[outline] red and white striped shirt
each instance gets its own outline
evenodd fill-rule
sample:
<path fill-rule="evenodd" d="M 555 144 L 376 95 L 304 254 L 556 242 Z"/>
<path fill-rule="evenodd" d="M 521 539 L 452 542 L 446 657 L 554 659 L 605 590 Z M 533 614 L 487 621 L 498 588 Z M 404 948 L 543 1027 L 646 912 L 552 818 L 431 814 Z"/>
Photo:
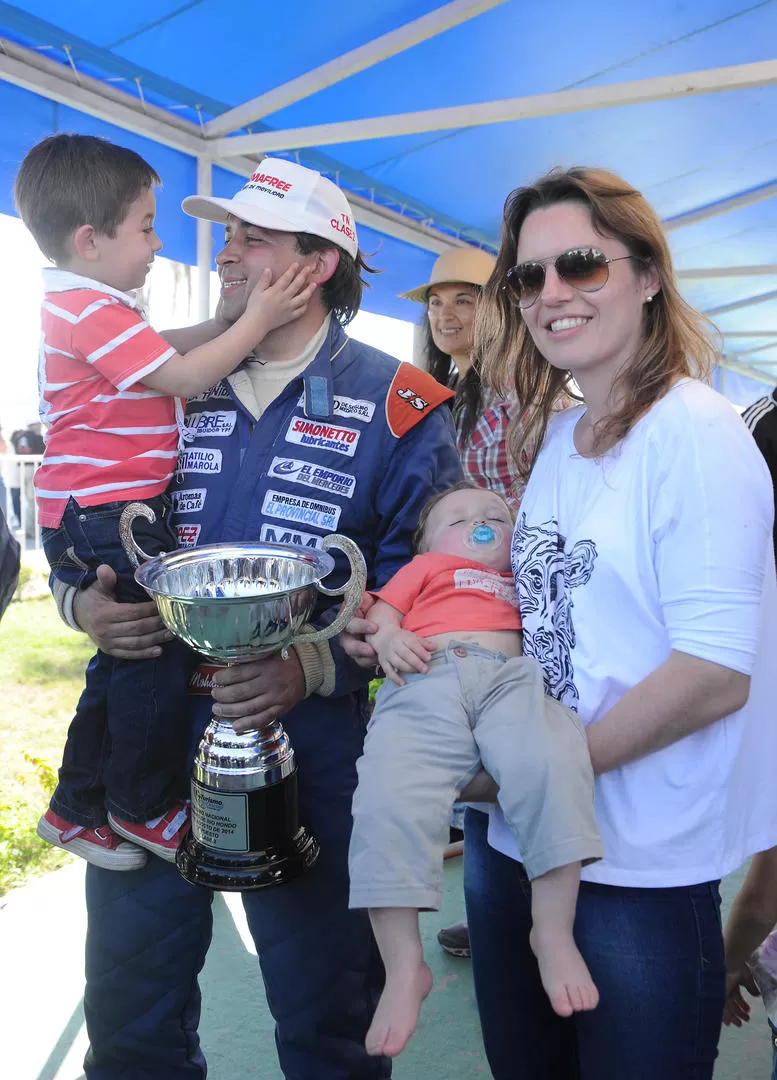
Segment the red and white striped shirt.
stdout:
<path fill-rule="evenodd" d="M 178 450 L 178 429 L 175 399 L 144 386 L 142 380 L 168 360 L 176 351 L 143 320 L 134 298 L 96 281 L 61 270 L 44 269 L 45 294 L 42 309 L 42 332 L 39 363 L 41 419 L 49 426 L 43 463 L 34 475 L 40 525 L 57 528 L 70 496 L 84 506 L 155 497 L 165 491 L 175 469 Z"/>

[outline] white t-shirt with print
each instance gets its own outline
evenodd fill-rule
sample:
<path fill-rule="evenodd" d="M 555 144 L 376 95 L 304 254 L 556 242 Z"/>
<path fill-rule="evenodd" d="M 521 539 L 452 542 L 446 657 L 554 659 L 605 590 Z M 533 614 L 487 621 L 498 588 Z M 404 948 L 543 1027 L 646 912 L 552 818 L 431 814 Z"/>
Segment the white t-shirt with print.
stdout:
<path fill-rule="evenodd" d="M 652 408 L 613 451 L 596 460 L 576 454 L 572 432 L 584 409 L 571 409 L 553 419 L 520 508 L 513 541 L 513 557 L 524 629 L 524 650 L 544 667 L 547 692 L 577 710 L 585 725 L 596 722 L 676 649 L 752 676 L 749 700 L 743 709 L 663 749 L 596 778 L 596 810 L 606 858 L 583 871 L 583 879 L 621 886 L 667 887 L 693 884 L 722 877 L 754 853 L 777 843 L 777 589 L 772 541 L 773 495 L 769 472 L 749 432 L 726 400 L 700 382 L 684 379 Z M 515 842 L 495 808 L 488 839 L 501 852 L 517 858 Z"/>

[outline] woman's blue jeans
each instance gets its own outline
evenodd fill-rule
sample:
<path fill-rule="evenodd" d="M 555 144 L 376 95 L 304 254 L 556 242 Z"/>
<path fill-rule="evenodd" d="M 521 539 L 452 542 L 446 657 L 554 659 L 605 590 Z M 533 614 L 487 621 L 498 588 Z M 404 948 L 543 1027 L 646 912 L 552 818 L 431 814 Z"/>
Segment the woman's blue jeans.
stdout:
<path fill-rule="evenodd" d="M 488 816 L 468 808 L 466 817 L 464 881 L 476 993 L 487 1057 L 496 1080 L 711 1080 L 721 1025 L 725 988 L 725 971 L 717 881 L 685 888 L 637 889 L 582 883 L 574 935 L 598 988 L 601 1001 L 596 1009 L 564 1021 L 553 1012 L 541 985 L 537 964 L 529 945 L 530 887 L 520 864 L 492 849 L 487 842 Z"/>

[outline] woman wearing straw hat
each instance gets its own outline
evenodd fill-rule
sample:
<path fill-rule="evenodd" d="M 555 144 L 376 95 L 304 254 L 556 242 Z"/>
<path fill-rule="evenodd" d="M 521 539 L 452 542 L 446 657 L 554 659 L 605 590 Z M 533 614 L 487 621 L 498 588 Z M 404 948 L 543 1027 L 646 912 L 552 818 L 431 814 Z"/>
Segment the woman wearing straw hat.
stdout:
<path fill-rule="evenodd" d="M 462 464 L 466 475 L 480 486 L 498 492 L 516 512 L 524 486 L 508 457 L 506 446 L 507 431 L 515 403 L 514 399 L 506 399 L 482 384 L 479 367 L 473 357 L 474 319 L 477 300 L 495 265 L 494 256 L 480 249 L 466 247 L 452 249 L 440 255 L 433 265 L 429 281 L 401 295 L 405 299 L 424 304 L 427 312 L 425 349 L 430 373 L 440 382 L 457 391 L 453 409 Z"/>

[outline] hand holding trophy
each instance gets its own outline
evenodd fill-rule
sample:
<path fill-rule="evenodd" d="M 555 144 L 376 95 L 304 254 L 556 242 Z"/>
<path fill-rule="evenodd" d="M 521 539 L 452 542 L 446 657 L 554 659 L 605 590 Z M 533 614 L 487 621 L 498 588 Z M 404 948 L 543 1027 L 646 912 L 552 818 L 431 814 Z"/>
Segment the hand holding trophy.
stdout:
<path fill-rule="evenodd" d="M 335 636 L 345 627 L 361 602 L 366 580 L 366 566 L 356 543 L 335 533 L 322 538 L 322 550 L 258 542 L 224 543 L 175 551 L 149 559 L 133 540 L 132 523 L 139 515 L 148 518 L 153 512 L 140 502 L 127 505 L 122 514 L 119 530 L 126 553 L 137 567 L 135 578 L 156 602 L 161 617 L 169 630 L 213 663 L 236 664 L 281 651 L 284 657 L 295 643 L 316 642 Z M 229 722 L 212 717 L 197 748 L 192 779 L 192 828 L 176 854 L 178 871 L 190 882 L 225 891 L 256 889 L 287 882 L 314 864 L 319 842 L 299 823 L 295 755 L 280 721 L 237 734 Z M 302 632 L 320 592 L 328 596 L 345 595 L 344 607 L 332 623 L 322 630 Z M 335 567 L 329 548 L 340 548 L 350 561 L 351 575 L 342 588 L 330 590 L 320 583 Z"/>

